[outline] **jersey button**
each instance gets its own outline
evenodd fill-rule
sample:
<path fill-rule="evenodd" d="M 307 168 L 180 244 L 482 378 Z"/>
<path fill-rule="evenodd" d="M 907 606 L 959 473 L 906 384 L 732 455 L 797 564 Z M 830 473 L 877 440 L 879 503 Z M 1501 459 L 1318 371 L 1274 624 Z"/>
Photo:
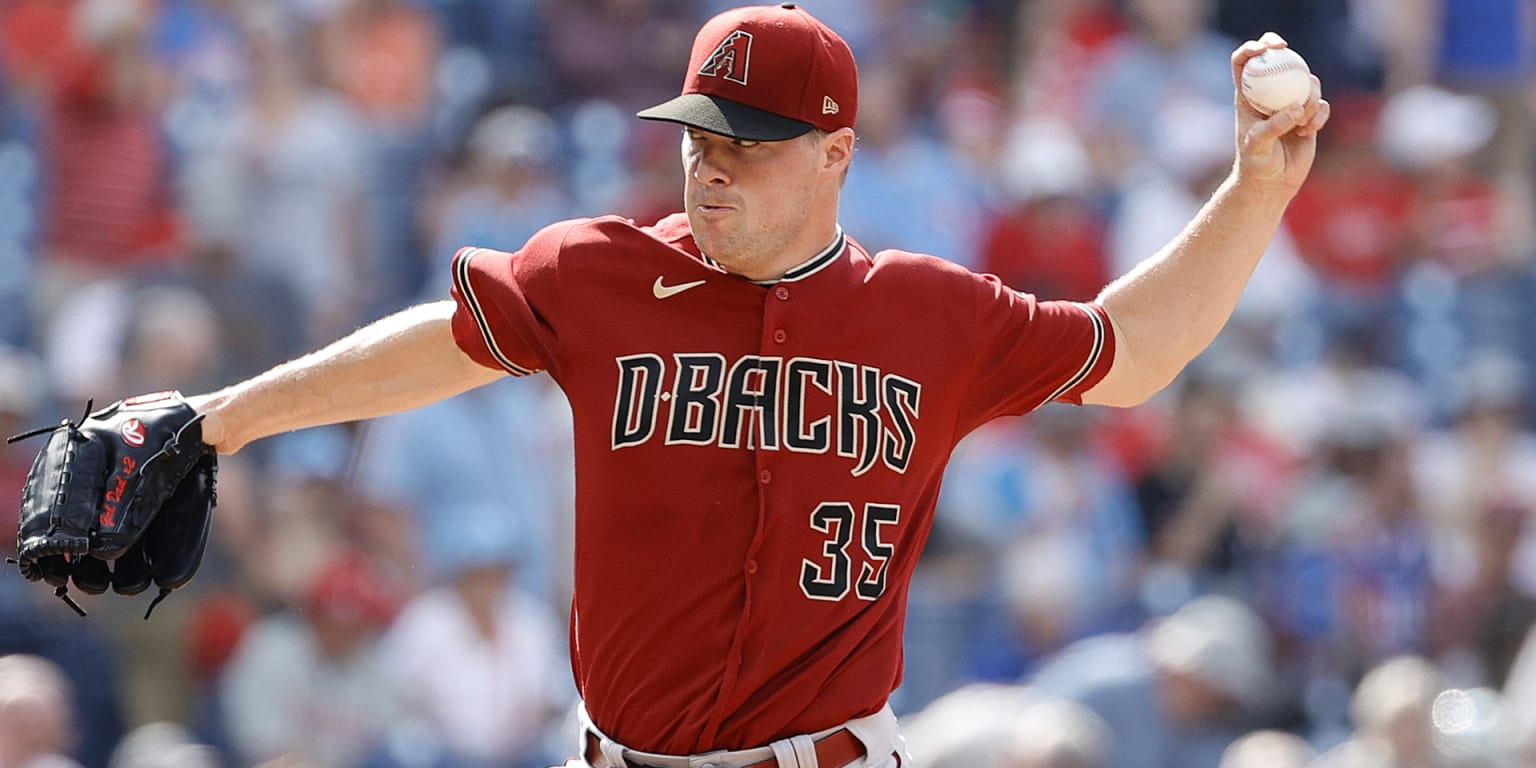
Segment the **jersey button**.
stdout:
<path fill-rule="evenodd" d="M 780 300 L 787 300 L 789 297 L 789 289 L 782 285 L 775 288 L 774 295 Z"/>
<path fill-rule="evenodd" d="M 749 560 L 745 565 L 745 571 L 749 574 L 755 574 L 758 569 L 758 563 L 754 560 Z"/>
<path fill-rule="evenodd" d="M 772 479 L 772 475 L 770 471 L 765 469 L 760 472 L 759 478 L 761 484 L 769 484 Z"/>
<path fill-rule="evenodd" d="M 773 334 L 773 339 L 776 343 L 783 344 L 787 339 L 787 333 L 782 329 L 776 329 Z"/>

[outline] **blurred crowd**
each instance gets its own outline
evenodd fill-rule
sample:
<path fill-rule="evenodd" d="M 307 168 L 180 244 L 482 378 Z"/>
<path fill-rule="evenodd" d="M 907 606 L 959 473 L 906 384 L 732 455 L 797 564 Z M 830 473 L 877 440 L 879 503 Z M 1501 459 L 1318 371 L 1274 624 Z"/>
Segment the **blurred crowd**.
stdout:
<path fill-rule="evenodd" d="M 858 151 L 844 193 L 841 225 L 866 247 L 934 252 L 1045 298 L 1085 299 L 1180 230 L 1232 164 L 1231 52 L 1238 42 L 1275 29 L 1308 59 L 1334 106 L 1316 165 L 1225 333 L 1165 394 L 1134 410 L 1051 408 L 979 430 L 959 447 L 911 595 L 905 682 L 892 699 L 921 765 L 1014 768 L 1501 768 L 1536 764 L 1536 279 L 1534 2 L 1506 0 L 802 0 L 855 48 L 862 80 Z M 611 212 L 649 223 L 680 205 L 676 127 L 633 119 L 633 110 L 676 94 L 694 31 L 722 0 L 0 0 L 0 431 L 9 435 L 127 394 L 168 389 L 199 393 L 258 372 L 411 302 L 447 296 L 447 259 L 462 244 L 513 250 L 544 223 Z M 88 620 L 16 574 L 0 579 L 0 767 L 250 766 L 516 768 L 557 764 L 575 752 L 567 650 L 572 492 L 569 411 L 547 377 L 500 383 L 400 416 L 273 437 L 224 460 L 211 550 L 197 579 L 144 621 L 138 599 L 82 596 Z M 37 444 L 0 446 L 0 497 L 17 499 Z M 0 531 L 14 525 L 15 504 L 0 504 Z"/>

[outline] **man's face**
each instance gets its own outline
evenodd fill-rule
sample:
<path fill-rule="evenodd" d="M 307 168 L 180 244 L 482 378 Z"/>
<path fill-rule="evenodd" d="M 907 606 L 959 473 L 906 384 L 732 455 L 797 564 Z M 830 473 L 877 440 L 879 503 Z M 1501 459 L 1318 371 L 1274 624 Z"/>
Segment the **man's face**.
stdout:
<path fill-rule="evenodd" d="M 685 177 L 685 206 L 694 236 L 702 252 L 734 273 L 754 279 L 772 279 L 815 254 L 830 239 L 808 226 L 817 213 L 814 206 L 828 204 L 817 197 L 818 185 L 825 184 L 823 137 L 817 133 L 779 142 L 751 142 L 689 128 L 684 130 L 681 151 Z"/>

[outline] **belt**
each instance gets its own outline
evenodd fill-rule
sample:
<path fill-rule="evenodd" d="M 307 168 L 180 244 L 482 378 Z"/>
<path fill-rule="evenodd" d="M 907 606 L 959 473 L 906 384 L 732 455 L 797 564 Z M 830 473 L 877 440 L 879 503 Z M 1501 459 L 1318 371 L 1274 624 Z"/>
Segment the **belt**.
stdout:
<path fill-rule="evenodd" d="M 819 768 L 841 768 L 862 758 L 866 754 L 864 746 L 854 734 L 846 728 L 842 728 L 816 741 L 814 747 Z M 586 736 L 586 761 L 594 768 L 616 768 L 605 763 L 598 765 L 602 754 L 598 737 L 588 729 Z M 783 768 L 774 756 L 748 765 L 742 768 Z M 643 762 L 630 762 L 626 760 L 632 768 L 648 768 Z"/>

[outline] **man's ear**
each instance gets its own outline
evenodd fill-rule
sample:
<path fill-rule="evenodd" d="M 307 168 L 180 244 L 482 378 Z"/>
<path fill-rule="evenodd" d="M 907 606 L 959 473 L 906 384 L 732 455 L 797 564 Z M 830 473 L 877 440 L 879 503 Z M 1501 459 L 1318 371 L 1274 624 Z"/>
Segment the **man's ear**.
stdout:
<path fill-rule="evenodd" d="M 827 135 L 823 142 L 824 168 L 832 172 L 840 174 L 846 174 L 848 166 L 852 159 L 856 141 L 855 132 L 850 128 L 841 128 Z"/>

